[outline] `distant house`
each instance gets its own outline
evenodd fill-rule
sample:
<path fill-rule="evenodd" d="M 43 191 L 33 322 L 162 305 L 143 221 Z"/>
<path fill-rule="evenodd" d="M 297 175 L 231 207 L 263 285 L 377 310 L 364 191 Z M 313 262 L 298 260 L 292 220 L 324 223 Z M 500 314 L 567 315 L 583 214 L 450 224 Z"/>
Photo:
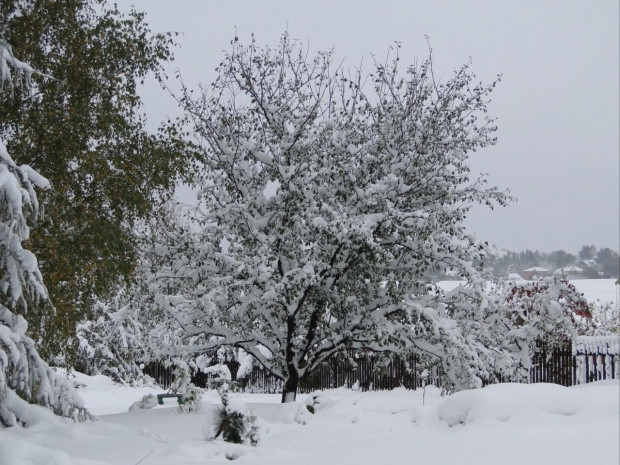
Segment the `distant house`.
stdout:
<path fill-rule="evenodd" d="M 601 268 L 596 261 L 591 259 L 586 259 L 588 260 L 583 260 L 579 261 L 578 266 L 583 269 L 583 278 L 598 278 L 605 274 L 601 272 Z"/>
<path fill-rule="evenodd" d="M 557 270 L 555 271 L 562 273 L 568 277 L 578 277 L 582 275 L 583 273 L 583 269 L 573 265 L 565 267 L 564 267 Z"/>
<path fill-rule="evenodd" d="M 522 271 L 523 278 L 526 280 L 531 280 L 548 276 L 552 276 L 550 270 L 540 267 L 532 267 Z"/>
<path fill-rule="evenodd" d="M 585 269 L 592 268 L 597 269 L 598 265 L 596 261 L 591 259 L 584 259 L 586 260 L 581 260 L 578 264 L 579 267 L 581 267 Z"/>
<path fill-rule="evenodd" d="M 518 281 L 523 281 L 523 279 L 519 274 L 515 273 L 508 273 L 506 279 L 509 281 L 517 282 Z"/>

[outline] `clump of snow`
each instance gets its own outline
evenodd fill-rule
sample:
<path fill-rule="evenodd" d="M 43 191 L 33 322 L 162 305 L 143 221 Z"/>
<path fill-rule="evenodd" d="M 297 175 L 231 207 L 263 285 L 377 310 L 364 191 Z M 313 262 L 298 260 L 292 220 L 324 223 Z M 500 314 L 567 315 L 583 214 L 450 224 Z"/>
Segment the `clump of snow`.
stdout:
<path fill-rule="evenodd" d="M 242 415 L 246 413 L 246 407 L 244 403 L 238 399 L 234 398 L 230 398 L 232 399 L 229 399 L 225 409 L 228 414 L 232 414 L 236 413 Z"/>
<path fill-rule="evenodd" d="M 218 375 L 219 379 L 231 381 L 232 377 L 229 368 L 224 364 L 219 364 L 212 366 L 203 368 L 202 371 L 206 374 L 211 374 Z"/>
<path fill-rule="evenodd" d="M 146 394 L 141 400 L 134 403 L 129 407 L 129 411 L 133 411 L 139 409 L 150 409 L 156 407 L 158 404 L 157 396 L 152 394 Z"/>

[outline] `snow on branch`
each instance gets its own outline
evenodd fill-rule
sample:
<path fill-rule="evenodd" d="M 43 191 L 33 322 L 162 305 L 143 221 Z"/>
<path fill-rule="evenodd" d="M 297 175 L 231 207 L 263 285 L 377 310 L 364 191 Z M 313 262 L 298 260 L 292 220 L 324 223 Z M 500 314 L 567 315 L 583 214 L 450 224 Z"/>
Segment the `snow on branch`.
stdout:
<path fill-rule="evenodd" d="M 3 92 L 5 85 L 12 93 L 15 88 L 22 88 L 27 91 L 31 86 L 31 79 L 34 73 L 49 79 L 56 80 L 51 76 L 35 69 L 30 65 L 19 60 L 14 56 L 11 45 L 0 36 L 0 92 Z M 11 72 L 11 67 L 14 72 Z"/>

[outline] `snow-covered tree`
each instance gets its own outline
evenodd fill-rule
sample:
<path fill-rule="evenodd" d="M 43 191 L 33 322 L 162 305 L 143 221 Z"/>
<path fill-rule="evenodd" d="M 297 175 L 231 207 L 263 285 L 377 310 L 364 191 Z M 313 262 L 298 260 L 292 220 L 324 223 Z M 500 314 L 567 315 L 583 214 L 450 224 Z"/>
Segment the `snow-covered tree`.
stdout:
<path fill-rule="evenodd" d="M 40 358 L 33 340 L 26 335 L 28 326 L 25 317 L 13 311 L 18 307 L 27 315 L 28 302 L 48 300 L 47 292 L 34 255 L 21 245 L 29 236 L 29 226 L 39 214 L 39 206 L 35 188 L 44 189 L 49 187 L 49 182 L 28 165 L 17 165 L 7 151 L 4 143 L 0 139 L 0 282 L 2 297 L 0 308 L 0 425 L 11 426 L 18 424 L 28 425 L 32 415 L 31 403 L 49 408 L 59 415 L 70 417 L 76 420 L 84 420 L 92 417 L 85 409 L 82 402 L 66 379 L 56 373 Z M 0 92 L 11 92 L 18 86 L 28 88 L 35 69 L 13 57 L 12 47 L 0 35 Z"/>
<path fill-rule="evenodd" d="M 505 382 L 527 382 L 533 356 L 543 343 L 548 351 L 563 345 L 576 336 L 583 320 L 591 317 L 587 302 L 568 281 L 565 276 L 558 275 L 535 281 L 501 282 L 489 283 L 485 293 L 476 292 L 475 286 L 467 285 L 457 287 L 446 294 L 443 299 L 446 304 L 446 318 L 425 318 L 423 327 L 428 337 L 428 341 L 444 349 L 440 356 L 447 378 L 448 385 L 457 390 L 469 387 L 477 387 L 484 383 Z"/>
<path fill-rule="evenodd" d="M 616 334 L 616 335 L 620 334 L 620 307 L 617 302 L 596 300 L 597 301 L 590 304 L 592 316 L 591 320 L 587 321 L 585 325 L 586 327 L 582 334 L 589 336 L 606 336 Z"/>
<path fill-rule="evenodd" d="M 118 382 L 132 382 L 140 379 L 143 375 L 138 361 L 144 356 L 147 345 L 148 332 L 150 328 L 147 312 L 138 310 L 144 310 L 143 293 L 139 292 L 139 284 L 119 288 L 117 295 L 105 302 L 101 300 L 94 305 L 92 319 L 83 321 L 77 325 L 76 334 L 79 344 L 80 359 L 83 366 L 83 371 L 89 374 L 103 374 L 111 377 Z"/>
<path fill-rule="evenodd" d="M 157 301 L 191 343 L 176 349 L 198 353 L 221 345 L 241 348 L 284 383 L 282 402 L 294 401 L 299 382 L 344 348 L 396 353 L 412 351 L 442 358 L 447 376 L 457 389 L 480 385 L 480 373 L 492 373 L 496 352 L 515 365 L 519 359 L 493 340 L 500 297 L 488 298 L 484 276 L 469 263 L 480 262 L 485 247 L 466 234 L 462 222 L 473 203 L 504 205 L 508 196 L 497 189 L 487 187 L 484 178 L 471 179 L 467 159 L 472 152 L 495 143 L 493 120 L 486 115 L 489 96 L 496 84 L 480 85 L 465 64 L 443 83 L 434 76 L 431 56 L 400 72 L 398 50 L 383 63 L 376 62 L 370 75 L 334 66 L 332 52 L 322 52 L 313 57 L 285 34 L 276 50 L 241 45 L 235 40 L 219 67 L 217 80 L 197 98 L 187 90 L 181 101 L 194 126 L 204 168 L 193 228 L 161 235 L 166 244 L 153 247 L 163 261 L 150 280 Z M 434 285 L 433 276 L 450 268 L 469 281 L 466 292 L 441 293 Z"/>

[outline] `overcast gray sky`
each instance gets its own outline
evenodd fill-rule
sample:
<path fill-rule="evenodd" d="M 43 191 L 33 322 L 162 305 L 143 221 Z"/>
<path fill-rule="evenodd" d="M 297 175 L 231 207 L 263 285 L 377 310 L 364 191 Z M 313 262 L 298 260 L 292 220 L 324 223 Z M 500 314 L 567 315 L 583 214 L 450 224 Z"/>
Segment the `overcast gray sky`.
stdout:
<path fill-rule="evenodd" d="M 618 250 L 620 241 L 619 30 L 619 0 L 527 0 L 515 1 L 327 0 L 299 1 L 289 0 L 217 0 L 115 0 L 122 12 L 132 5 L 145 13 L 153 31 L 182 31 L 171 70 L 179 69 L 189 86 L 212 82 L 215 69 L 235 32 L 246 43 L 253 32 L 259 44 L 275 46 L 285 28 L 291 36 L 308 43 L 313 51 L 334 47 L 337 58 L 354 67 L 364 55 L 368 63 L 370 53 L 383 57 L 392 41 L 402 42 L 401 59 L 405 65 L 427 53 L 425 34 L 429 36 L 439 74 L 448 77 L 452 70 L 472 58 L 474 71 L 483 82 L 491 82 L 498 73 L 504 78 L 494 93 L 489 112 L 498 118 L 498 145 L 473 154 L 471 162 L 472 171 L 488 173 L 490 184 L 508 188 L 520 200 L 505 209 L 490 211 L 479 207 L 471 214 L 466 227 L 479 238 L 511 250 L 534 249 L 545 251 L 562 249 L 575 253 L 584 243 Z M 174 102 L 150 81 L 142 92 L 149 121 L 155 124 L 169 116 L 179 114 Z"/>

